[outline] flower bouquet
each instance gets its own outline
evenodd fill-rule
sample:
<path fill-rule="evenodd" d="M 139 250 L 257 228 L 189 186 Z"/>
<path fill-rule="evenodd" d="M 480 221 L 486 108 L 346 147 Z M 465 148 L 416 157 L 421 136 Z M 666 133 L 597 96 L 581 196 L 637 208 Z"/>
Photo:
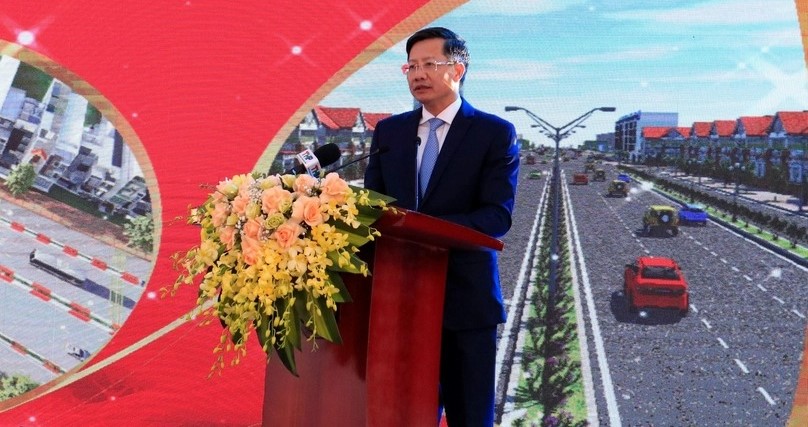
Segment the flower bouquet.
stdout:
<path fill-rule="evenodd" d="M 372 226 L 393 199 L 371 191 L 350 186 L 334 172 L 320 178 L 304 175 L 238 175 L 220 182 L 202 205 L 192 210 L 187 222 L 201 226 L 201 243 L 189 250 L 174 255 L 175 267 L 181 272 L 172 287 L 163 289 L 163 294 L 174 294 L 181 285 L 199 285 L 197 305 L 201 312 L 204 325 L 218 318 L 224 328 L 215 350 L 216 358 L 210 374 L 225 367 L 225 354 L 232 354 L 230 363 L 234 365 L 246 354 L 246 344 L 253 329 L 268 358 L 273 349 L 288 370 L 297 376 L 294 351 L 301 349 L 301 336 L 305 335 L 312 343 L 317 336 L 339 344 L 341 340 L 335 317 L 338 303 L 351 301 L 339 273 L 369 274 L 366 263 L 357 256 L 358 248 L 380 235 Z"/>

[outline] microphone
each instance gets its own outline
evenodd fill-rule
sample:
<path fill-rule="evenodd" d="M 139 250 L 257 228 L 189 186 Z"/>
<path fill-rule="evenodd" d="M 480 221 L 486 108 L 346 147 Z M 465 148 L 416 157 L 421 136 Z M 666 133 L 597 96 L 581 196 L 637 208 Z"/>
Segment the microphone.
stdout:
<path fill-rule="evenodd" d="M 353 160 L 328 171 L 329 172 L 335 172 L 355 163 L 361 161 L 370 157 L 374 155 L 380 155 L 385 153 L 389 151 L 390 147 L 388 146 L 381 146 L 365 155 L 359 157 Z"/>
<path fill-rule="evenodd" d="M 341 151 L 337 145 L 333 143 L 329 143 L 318 148 L 313 152 L 307 149 L 297 154 L 297 158 L 298 164 L 284 172 L 284 174 L 291 174 L 295 175 L 303 173 L 307 173 L 314 176 L 321 168 L 331 165 L 339 159 L 341 155 Z"/>
<path fill-rule="evenodd" d="M 416 146 L 420 146 L 421 142 L 421 138 L 420 137 L 416 137 L 415 142 L 416 142 Z"/>

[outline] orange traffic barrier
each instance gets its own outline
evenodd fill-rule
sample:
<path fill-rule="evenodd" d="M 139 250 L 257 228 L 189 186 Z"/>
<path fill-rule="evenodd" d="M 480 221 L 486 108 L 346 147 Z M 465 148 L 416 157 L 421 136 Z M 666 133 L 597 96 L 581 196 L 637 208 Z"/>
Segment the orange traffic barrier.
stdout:
<path fill-rule="evenodd" d="M 60 374 L 65 372 L 52 362 L 47 360 L 43 362 L 43 366 L 47 369 L 57 374 Z"/>
<path fill-rule="evenodd" d="M 51 290 L 44 286 L 38 283 L 33 283 L 32 286 L 31 294 L 44 300 L 47 301 L 51 299 Z"/>
<path fill-rule="evenodd" d="M 75 302 L 71 302 L 70 304 L 71 310 L 70 308 L 69 313 L 78 318 L 85 321 L 90 321 L 90 310 L 87 308 Z"/>
<path fill-rule="evenodd" d="M 0 265 L 0 279 L 4 280 L 8 282 L 12 282 L 14 278 L 14 271 L 11 269 L 5 266 Z"/>
<path fill-rule="evenodd" d="M 140 283 L 137 277 L 130 273 L 126 272 L 124 272 L 121 276 L 122 279 L 126 281 L 136 285 Z"/>
<path fill-rule="evenodd" d="M 106 270 L 108 266 L 107 267 L 107 263 L 97 258 L 93 258 L 91 262 L 92 265 L 97 268 L 101 270 Z"/>
<path fill-rule="evenodd" d="M 24 355 L 28 353 L 26 347 L 19 343 L 15 341 L 12 341 L 11 344 L 12 349 Z"/>

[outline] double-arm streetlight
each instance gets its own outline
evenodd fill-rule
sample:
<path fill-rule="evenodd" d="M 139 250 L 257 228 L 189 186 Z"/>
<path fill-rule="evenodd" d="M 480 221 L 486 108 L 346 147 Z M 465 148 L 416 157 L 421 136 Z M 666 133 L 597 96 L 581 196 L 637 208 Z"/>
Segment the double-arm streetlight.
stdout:
<path fill-rule="evenodd" d="M 561 195 L 560 190 L 559 149 L 560 141 L 574 133 L 575 128 L 585 127 L 581 124 L 596 111 L 612 112 L 617 109 L 613 107 L 602 107 L 594 108 L 562 126 L 558 127 L 554 126 L 527 109 L 516 106 L 506 106 L 504 111 L 509 112 L 521 110 L 536 122 L 537 127 L 543 129 L 544 133 L 555 142 L 555 148 L 552 179 L 555 196 L 553 200 L 553 221 L 550 253 L 551 257 L 550 262 L 548 293 L 548 305 L 553 306 L 557 294 L 558 263 L 560 256 L 558 252 L 559 218 L 559 202 Z"/>

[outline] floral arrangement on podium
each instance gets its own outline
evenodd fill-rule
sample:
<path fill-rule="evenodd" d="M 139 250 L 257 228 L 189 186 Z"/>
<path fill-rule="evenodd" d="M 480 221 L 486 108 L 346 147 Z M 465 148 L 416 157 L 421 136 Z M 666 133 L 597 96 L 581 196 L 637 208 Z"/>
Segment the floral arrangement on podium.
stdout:
<path fill-rule="evenodd" d="M 297 375 L 294 352 L 301 349 L 301 339 L 303 335 L 316 346 L 315 338 L 319 337 L 335 343 L 341 342 L 336 319 L 337 304 L 351 301 L 340 273 L 369 274 L 366 263 L 357 256 L 360 247 L 380 235 L 372 226 L 393 199 L 371 191 L 351 186 L 334 172 L 318 178 L 308 175 L 273 175 L 241 174 L 220 182 L 202 205 L 192 210 L 187 222 L 201 226 L 201 242 L 189 250 L 174 255 L 175 268 L 181 271 L 172 288 L 163 288 L 163 295 L 175 293 L 181 285 L 198 285 L 197 305 L 202 316 L 201 324 L 208 324 L 217 318 L 224 328 L 214 351 L 216 355 L 210 374 L 224 369 L 226 355 L 231 354 L 230 364 L 235 366 L 246 353 L 246 343 L 254 330 L 268 358 L 275 351 L 283 364 L 292 374 Z"/>

